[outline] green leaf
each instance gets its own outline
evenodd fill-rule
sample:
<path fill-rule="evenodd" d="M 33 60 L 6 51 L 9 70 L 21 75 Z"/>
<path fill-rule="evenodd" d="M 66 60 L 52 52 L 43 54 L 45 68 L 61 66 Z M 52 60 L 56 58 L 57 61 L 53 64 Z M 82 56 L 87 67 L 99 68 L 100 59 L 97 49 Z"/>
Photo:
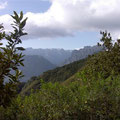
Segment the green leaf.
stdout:
<path fill-rule="evenodd" d="M 20 28 L 24 28 L 25 25 L 28 18 L 27 18 L 25 19 L 24 19 L 20 25 Z"/>
<path fill-rule="evenodd" d="M 24 19 L 23 18 L 23 12 L 21 10 L 20 15 L 20 20 Z"/>
<path fill-rule="evenodd" d="M 0 45 L 3 45 L 3 43 L 0 43 Z"/>
<path fill-rule="evenodd" d="M 21 51 L 26 50 L 22 47 L 16 47 L 16 49 L 21 50 Z"/>
<path fill-rule="evenodd" d="M 19 23 L 20 23 L 19 17 L 17 13 L 14 11 L 14 15 L 16 16 L 12 17 Z"/>
<path fill-rule="evenodd" d="M 21 62 L 19 63 L 23 66 L 25 65 Z"/>

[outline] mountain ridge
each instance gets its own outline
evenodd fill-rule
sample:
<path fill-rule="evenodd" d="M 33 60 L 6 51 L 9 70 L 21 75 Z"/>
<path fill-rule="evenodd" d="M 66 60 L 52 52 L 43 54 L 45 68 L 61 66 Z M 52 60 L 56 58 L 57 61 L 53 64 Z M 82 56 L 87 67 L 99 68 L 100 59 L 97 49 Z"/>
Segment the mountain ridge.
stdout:
<path fill-rule="evenodd" d="M 21 67 L 20 68 L 23 72 L 24 77 L 20 80 L 24 82 L 28 80 L 33 76 L 39 75 L 44 72 L 48 70 L 52 69 L 56 67 L 57 66 L 53 64 L 46 59 L 42 56 L 32 55 L 26 55 L 24 58 L 24 63 L 23 61 L 24 65 L 25 66 Z"/>

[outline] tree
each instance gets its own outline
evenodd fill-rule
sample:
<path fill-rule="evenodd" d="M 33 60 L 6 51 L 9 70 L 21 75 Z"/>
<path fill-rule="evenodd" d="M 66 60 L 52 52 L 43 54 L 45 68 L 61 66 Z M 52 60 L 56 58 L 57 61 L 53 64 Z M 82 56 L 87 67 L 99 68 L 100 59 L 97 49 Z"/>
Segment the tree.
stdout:
<path fill-rule="evenodd" d="M 106 49 L 104 50 L 110 51 L 111 51 L 111 50 L 113 47 L 113 42 L 112 44 L 113 41 L 110 33 L 106 32 L 108 31 L 102 32 L 101 30 L 100 35 L 101 33 L 102 37 L 100 40 L 102 42 L 102 46 Z M 101 44 L 99 43 L 97 44 L 101 46 Z"/>
<path fill-rule="evenodd" d="M 14 10 L 14 14 L 10 16 L 14 19 L 14 23 L 12 24 L 11 25 L 14 30 L 13 32 L 7 33 L 4 30 L 3 24 L 0 25 L 0 106 L 4 106 L 4 107 L 8 105 L 11 100 L 11 98 L 15 96 L 16 94 L 16 87 L 18 82 L 21 77 L 23 77 L 22 73 L 19 69 L 18 67 L 21 65 L 24 66 L 23 61 L 24 61 L 23 57 L 25 56 L 21 53 L 23 52 L 17 52 L 25 49 L 22 47 L 17 47 L 18 44 L 22 43 L 20 37 L 24 35 L 26 35 L 28 34 L 24 32 L 23 33 L 27 18 L 23 19 L 23 12 L 21 11 L 19 16 Z M 7 42 L 6 46 L 4 48 L 3 45 L 2 40 L 6 40 Z M 6 81 L 7 79 L 7 83 Z"/>
<path fill-rule="evenodd" d="M 101 44 L 99 43 L 97 44 L 104 47 L 104 51 L 99 52 L 99 53 L 92 56 L 90 58 L 87 62 L 86 68 L 87 74 L 88 76 L 88 74 L 92 75 L 89 77 L 92 77 L 94 72 L 94 74 L 96 74 L 101 73 L 105 79 L 106 78 L 107 78 L 112 75 L 113 76 L 120 75 L 120 41 L 119 39 L 114 42 L 113 41 L 112 36 L 111 38 L 110 32 L 109 34 L 106 30 L 105 32 L 101 32 L 102 37 L 101 40 Z M 96 76 L 98 77 L 97 74 Z M 91 70 L 91 74 L 90 72 Z"/>

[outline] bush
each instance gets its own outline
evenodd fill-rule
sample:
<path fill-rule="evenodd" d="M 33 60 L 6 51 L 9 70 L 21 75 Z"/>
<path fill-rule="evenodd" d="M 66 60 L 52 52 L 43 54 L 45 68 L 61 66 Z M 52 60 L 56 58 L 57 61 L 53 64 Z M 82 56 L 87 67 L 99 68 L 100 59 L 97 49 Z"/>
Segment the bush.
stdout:
<path fill-rule="evenodd" d="M 64 86 L 58 83 L 44 83 L 42 86 L 41 90 L 37 92 L 23 98 L 19 96 L 8 109 L 9 113 L 8 115 L 10 119 L 25 120 L 76 120 L 106 120 L 115 120 L 119 119 L 120 115 L 120 76 L 112 77 L 106 78 L 108 79 L 103 79 L 102 75 L 100 75 L 99 73 L 97 81 L 95 77 L 94 77 L 90 80 L 86 78 L 82 70 L 82 72 L 78 73 L 77 76 L 81 80 L 70 83 L 68 86 Z"/>

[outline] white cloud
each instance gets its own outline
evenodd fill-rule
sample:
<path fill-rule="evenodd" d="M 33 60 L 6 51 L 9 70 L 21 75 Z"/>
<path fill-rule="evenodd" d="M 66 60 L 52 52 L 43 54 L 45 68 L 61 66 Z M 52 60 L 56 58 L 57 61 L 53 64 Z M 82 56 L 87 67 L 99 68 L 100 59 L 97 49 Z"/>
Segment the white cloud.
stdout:
<path fill-rule="evenodd" d="M 0 2 L 0 9 L 5 9 L 7 5 L 7 1 L 5 2 Z"/>
<path fill-rule="evenodd" d="M 28 17 L 28 19 L 26 29 L 26 30 L 29 34 L 29 37 L 32 38 L 39 38 L 44 37 L 42 38 L 48 37 L 50 38 L 62 36 L 66 36 L 73 35 L 75 32 L 80 31 L 94 31 L 107 30 L 112 32 L 118 34 L 118 33 L 120 29 L 120 9 L 119 4 L 120 6 L 120 0 L 48 0 L 52 3 L 51 6 L 46 12 L 42 13 L 33 13 L 29 12 L 24 15 Z M 9 24 L 6 22 L 11 21 L 7 17 L 7 19 L 5 18 L 9 15 L 5 15 L 0 17 L 0 21 L 2 21 L 4 16 L 4 20 L 3 22 Z"/>

